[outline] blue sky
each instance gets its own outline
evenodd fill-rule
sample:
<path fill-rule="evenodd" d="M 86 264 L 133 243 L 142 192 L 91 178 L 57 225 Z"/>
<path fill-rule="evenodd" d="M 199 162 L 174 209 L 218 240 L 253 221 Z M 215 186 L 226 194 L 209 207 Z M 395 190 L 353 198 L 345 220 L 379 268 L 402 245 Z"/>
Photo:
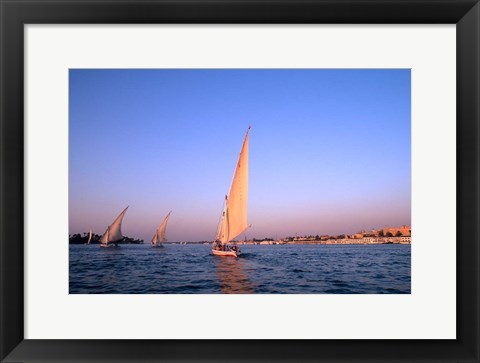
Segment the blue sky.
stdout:
<path fill-rule="evenodd" d="M 92 226 L 95 233 L 101 233 L 126 206 L 130 205 L 122 226 L 124 235 L 148 240 L 168 212 L 173 209 L 167 232 L 169 241 L 190 240 L 212 240 L 221 212 L 224 195 L 228 192 L 236 161 L 247 127 L 251 125 L 249 163 L 249 222 L 253 226 L 247 233 L 247 238 L 280 237 L 291 235 L 352 233 L 359 230 L 392 225 L 410 224 L 411 194 L 411 135 L 410 70 L 343 70 L 339 69 L 237 70 L 111 70 L 71 69 L 69 80 L 69 233 L 85 232 Z"/>

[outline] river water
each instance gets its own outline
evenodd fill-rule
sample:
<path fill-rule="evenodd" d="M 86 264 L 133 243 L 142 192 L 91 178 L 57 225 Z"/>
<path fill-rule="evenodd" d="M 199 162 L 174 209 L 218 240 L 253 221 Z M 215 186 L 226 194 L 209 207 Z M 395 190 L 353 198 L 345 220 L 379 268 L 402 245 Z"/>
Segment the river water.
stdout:
<path fill-rule="evenodd" d="M 411 290 L 411 245 L 241 245 L 242 256 L 238 258 L 213 256 L 209 245 L 182 245 L 166 244 L 164 248 L 151 248 L 149 244 L 141 245 L 130 244 L 104 249 L 96 245 L 69 245 L 69 290 L 71 294 L 207 294 L 229 293 L 270 294 L 409 294 Z"/>

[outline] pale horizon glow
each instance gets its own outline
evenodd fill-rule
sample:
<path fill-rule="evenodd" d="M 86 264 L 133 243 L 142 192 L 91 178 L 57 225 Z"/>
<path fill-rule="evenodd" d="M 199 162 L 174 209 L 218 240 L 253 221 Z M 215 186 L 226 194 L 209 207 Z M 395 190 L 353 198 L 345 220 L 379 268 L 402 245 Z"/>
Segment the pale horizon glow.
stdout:
<path fill-rule="evenodd" d="M 222 208 L 224 196 L 228 191 L 246 129 L 250 124 L 248 222 L 253 225 L 246 233 L 247 238 L 254 238 L 351 233 L 387 226 L 410 225 L 411 218 L 410 70 L 320 70 L 81 70 L 71 69 L 69 80 L 69 233 L 85 233 L 92 227 L 94 233 L 102 234 L 124 208 L 129 205 L 121 228 L 124 235 L 149 241 L 168 212 L 173 209 L 166 232 L 169 241 L 200 241 L 213 239 Z"/>

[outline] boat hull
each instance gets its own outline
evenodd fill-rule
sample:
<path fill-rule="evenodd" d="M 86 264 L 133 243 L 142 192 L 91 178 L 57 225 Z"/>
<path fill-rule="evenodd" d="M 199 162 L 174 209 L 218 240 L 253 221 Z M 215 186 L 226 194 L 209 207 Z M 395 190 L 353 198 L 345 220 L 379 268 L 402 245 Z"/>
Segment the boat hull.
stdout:
<path fill-rule="evenodd" d="M 237 253 L 234 251 L 226 251 L 212 250 L 212 253 L 217 256 L 225 256 L 238 257 Z"/>
<path fill-rule="evenodd" d="M 119 247 L 118 245 L 113 243 L 108 243 L 110 244 L 100 244 L 100 247 L 103 248 L 118 247 Z"/>

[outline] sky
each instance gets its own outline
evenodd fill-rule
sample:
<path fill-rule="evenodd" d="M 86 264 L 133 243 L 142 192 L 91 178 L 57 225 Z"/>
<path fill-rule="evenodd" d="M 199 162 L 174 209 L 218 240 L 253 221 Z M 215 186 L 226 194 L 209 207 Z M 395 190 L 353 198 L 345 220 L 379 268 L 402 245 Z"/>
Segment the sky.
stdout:
<path fill-rule="evenodd" d="M 173 209 L 167 229 L 168 241 L 200 241 L 213 240 L 247 127 L 251 125 L 249 141 L 249 175 L 248 222 L 253 225 L 246 233 L 247 238 L 255 238 L 352 233 L 363 230 L 411 223 L 411 75 L 409 69 L 257 69 L 115 69 L 70 69 L 69 74 L 69 233 L 84 233 L 92 227 L 94 233 L 102 234 L 124 208 L 130 205 L 122 225 L 123 235 L 149 241 L 167 213 Z"/>

